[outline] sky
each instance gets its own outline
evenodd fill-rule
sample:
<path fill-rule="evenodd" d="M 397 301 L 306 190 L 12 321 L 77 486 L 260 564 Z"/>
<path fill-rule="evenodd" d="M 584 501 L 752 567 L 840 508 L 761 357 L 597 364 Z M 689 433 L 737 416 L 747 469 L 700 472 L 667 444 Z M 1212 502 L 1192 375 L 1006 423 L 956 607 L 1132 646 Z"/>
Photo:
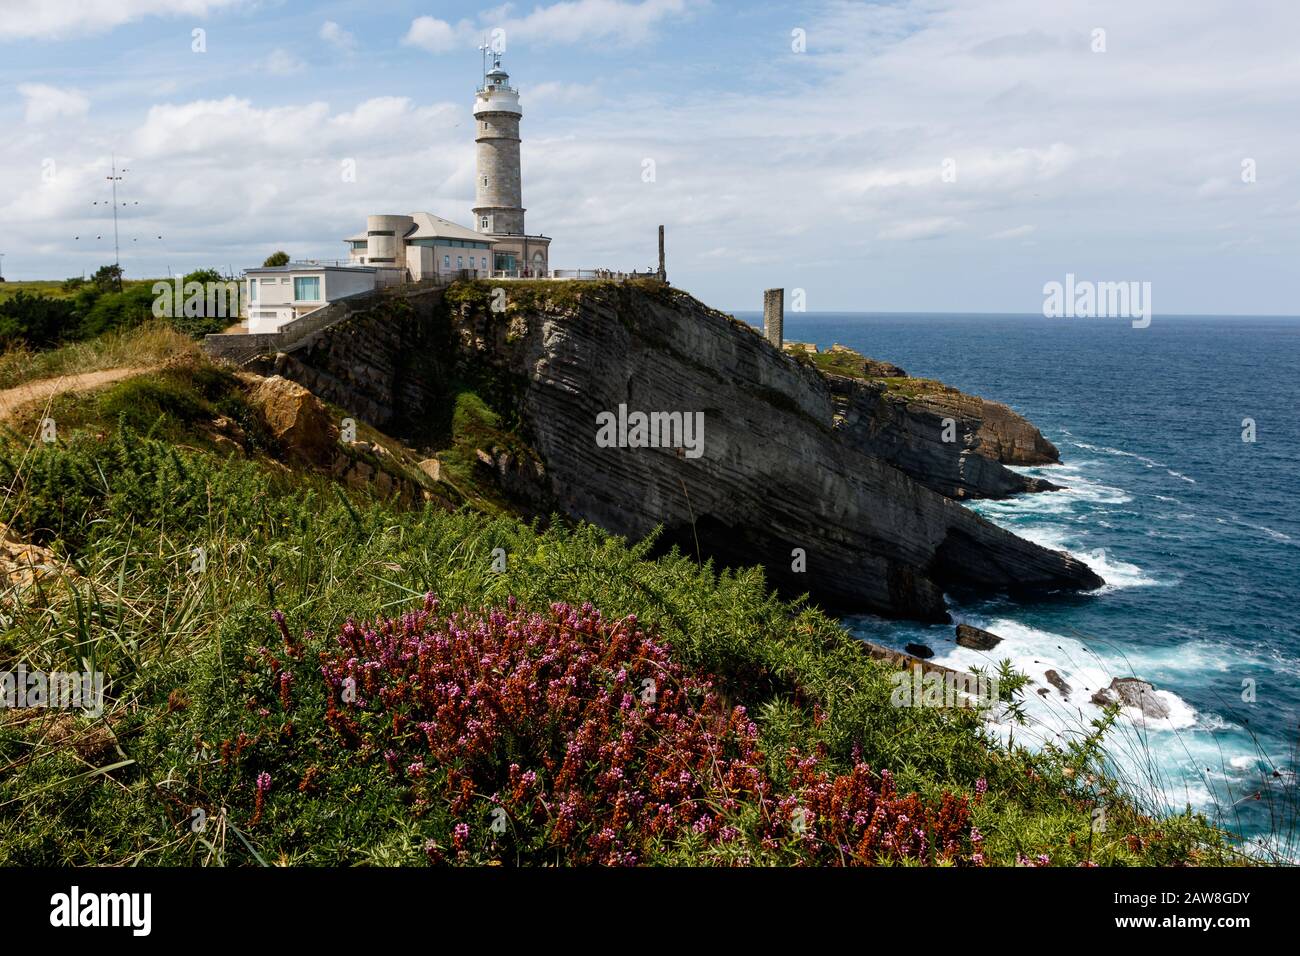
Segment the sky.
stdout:
<path fill-rule="evenodd" d="M 1155 313 L 1296 314 L 1300 251 L 1300 3 L 1250 0 L 938 0 L 782 3 L 693 0 L 562 0 L 500 5 L 369 0 L 0 0 L 0 267 L 8 279 L 67 278 L 113 260 L 108 177 L 113 156 L 126 169 L 120 182 L 122 263 L 128 277 L 151 277 L 209 266 L 238 272 L 282 248 L 295 257 L 338 258 L 368 214 L 427 211 L 470 226 L 474 191 L 473 94 L 481 79 L 483 38 L 504 40 L 503 64 L 522 93 L 523 183 L 528 231 L 552 236 L 552 268 L 653 268 L 658 224 L 666 225 L 668 278 L 719 309 L 759 310 L 764 287 L 800 289 L 808 311 L 1040 312 L 1048 281 L 1149 282 Z"/>

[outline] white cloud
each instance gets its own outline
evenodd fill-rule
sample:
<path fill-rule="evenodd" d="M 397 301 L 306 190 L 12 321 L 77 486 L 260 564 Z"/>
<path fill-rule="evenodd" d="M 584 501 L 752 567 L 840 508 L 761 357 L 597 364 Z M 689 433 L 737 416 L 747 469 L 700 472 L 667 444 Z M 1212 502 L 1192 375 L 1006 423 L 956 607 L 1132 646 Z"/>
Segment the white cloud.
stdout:
<path fill-rule="evenodd" d="M 247 0 L 0 0 L 0 41 L 25 38 L 60 39 L 70 36 L 103 31 L 147 16 L 181 16 L 204 17 L 215 11 L 243 3 Z"/>
<path fill-rule="evenodd" d="M 524 16 L 513 16 L 511 3 L 480 13 L 477 25 L 466 19 L 453 23 L 431 16 L 421 16 L 412 21 L 403 43 L 436 53 L 477 45 L 486 31 L 503 30 L 507 53 L 511 43 L 524 43 L 539 46 L 601 41 L 623 45 L 642 43 L 652 38 L 659 26 L 673 19 L 689 15 L 702 0 L 562 0 L 547 6 L 538 6 Z"/>
<path fill-rule="evenodd" d="M 472 31 L 468 34 L 465 28 L 456 28 L 446 21 L 430 16 L 422 16 L 413 20 L 402 42 L 407 45 L 414 46 L 433 53 L 447 52 L 465 44 L 467 36 L 472 35 Z"/>
<path fill-rule="evenodd" d="M 877 238 L 884 240 L 929 240 L 945 237 L 961 227 L 961 223 L 946 216 L 893 223 L 879 231 Z"/>
<path fill-rule="evenodd" d="M 30 83 L 19 85 L 18 90 L 25 100 L 25 122 L 36 124 L 63 117 L 75 118 L 86 115 L 90 104 L 88 99 L 77 90 L 60 88 L 44 84 Z"/>
<path fill-rule="evenodd" d="M 637 3 L 626 0 L 563 0 L 548 6 L 539 6 L 525 16 L 514 18 L 507 16 L 497 24 L 506 30 L 507 43 L 521 41 L 532 44 L 572 44 L 598 40 L 627 44 L 647 41 L 664 22 L 690 13 L 693 7 L 699 5 L 688 0 L 643 0 Z"/>
<path fill-rule="evenodd" d="M 1027 224 L 1006 229 L 990 234 L 987 238 L 993 240 L 1005 240 L 1021 238 L 1028 236 L 1036 231 L 1036 226 Z"/>
<path fill-rule="evenodd" d="M 320 38 L 340 50 L 346 52 L 351 52 L 356 46 L 355 36 L 350 32 L 344 29 L 336 21 L 325 21 L 322 25 L 319 32 Z"/>
<path fill-rule="evenodd" d="M 277 48 L 264 60 L 264 69 L 272 75 L 281 76 L 286 76 L 298 73 L 305 69 L 305 64 L 295 56 L 281 48 Z"/>

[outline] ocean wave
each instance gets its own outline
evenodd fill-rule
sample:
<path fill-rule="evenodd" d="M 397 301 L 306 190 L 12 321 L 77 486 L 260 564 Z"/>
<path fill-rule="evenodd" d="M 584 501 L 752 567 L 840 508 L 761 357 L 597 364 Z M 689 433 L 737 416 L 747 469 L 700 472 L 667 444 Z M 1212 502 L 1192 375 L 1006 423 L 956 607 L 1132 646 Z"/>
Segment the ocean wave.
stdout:
<path fill-rule="evenodd" d="M 890 634 L 872 633 L 871 638 L 901 649 L 907 641 L 922 640 L 936 652 L 932 662 L 966 672 L 979 668 L 993 672 L 1001 660 L 1009 659 L 1013 668 L 1031 679 L 1022 696 L 1023 724 L 1006 717 L 989 721 L 989 730 L 1005 742 L 1013 739 L 1032 747 L 1063 746 L 1094 731 L 1092 723 L 1105 712 L 1091 698 L 1116 677 L 1144 677 L 1168 670 L 1166 654 L 1128 646 L 1121 654 L 1094 649 L 1086 639 L 1045 630 L 999 615 L 964 614 L 954 608 L 954 619 L 992 631 L 1004 640 L 993 650 L 985 652 L 962 647 L 950 638 L 941 641 L 933 629 L 922 635 L 905 630 Z M 1213 792 L 1204 779 L 1207 768 L 1221 766 L 1240 777 L 1254 767 L 1253 745 L 1237 724 L 1215 712 L 1199 710 L 1173 690 L 1157 687 L 1154 694 L 1169 709 L 1167 718 L 1146 718 L 1138 708 L 1121 708 L 1122 720 L 1106 739 L 1105 749 L 1111 766 L 1133 788 L 1144 793 L 1153 791 L 1171 808 L 1189 803 L 1198 810 L 1212 811 L 1223 806 L 1223 794 Z M 1217 649 L 1190 642 L 1182 650 L 1200 663 L 1218 659 Z M 1049 670 L 1070 689 L 1067 697 L 1047 676 Z"/>
<path fill-rule="evenodd" d="M 1083 449 L 1109 455 L 1131 458 L 1139 461 L 1151 468 L 1169 468 L 1166 464 L 1142 455 L 1111 447 L 1094 445 L 1088 443 L 1071 440 L 1070 444 Z"/>

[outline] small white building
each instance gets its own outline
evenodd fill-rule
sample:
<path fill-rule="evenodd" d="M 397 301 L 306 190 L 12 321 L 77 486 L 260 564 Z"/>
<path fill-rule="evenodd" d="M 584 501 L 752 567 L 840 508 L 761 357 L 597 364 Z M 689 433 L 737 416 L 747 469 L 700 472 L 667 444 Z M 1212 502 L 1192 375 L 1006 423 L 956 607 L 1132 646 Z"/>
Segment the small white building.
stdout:
<path fill-rule="evenodd" d="M 389 284 L 396 278 L 383 275 L 378 267 L 328 265 L 298 262 L 280 266 L 246 269 L 242 294 L 242 312 L 247 321 L 249 333 L 272 333 L 288 322 L 325 306 L 335 300 Z"/>

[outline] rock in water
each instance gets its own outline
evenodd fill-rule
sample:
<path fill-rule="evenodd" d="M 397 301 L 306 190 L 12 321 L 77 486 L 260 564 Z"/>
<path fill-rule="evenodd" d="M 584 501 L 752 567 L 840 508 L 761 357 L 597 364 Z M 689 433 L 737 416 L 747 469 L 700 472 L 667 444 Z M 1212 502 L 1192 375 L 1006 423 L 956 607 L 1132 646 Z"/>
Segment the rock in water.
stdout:
<path fill-rule="evenodd" d="M 1062 696 L 1068 699 L 1072 689 L 1065 680 L 1061 677 L 1057 671 L 1053 669 L 1048 669 L 1044 675 L 1047 681 L 1060 692 Z"/>
<path fill-rule="evenodd" d="M 965 624 L 957 624 L 956 629 L 956 643 L 967 648 L 983 651 L 991 650 L 1002 641 L 1002 638 L 985 630 Z"/>
<path fill-rule="evenodd" d="M 1145 717 L 1156 719 L 1168 718 L 1170 712 L 1167 704 L 1155 695 L 1155 686 L 1148 682 L 1134 677 L 1114 678 L 1109 687 L 1101 689 L 1092 696 L 1092 702 L 1100 707 L 1115 703 L 1140 710 Z"/>
<path fill-rule="evenodd" d="M 934 651 L 926 645 L 917 643 L 909 643 L 905 645 L 905 651 L 912 656 L 923 659 L 927 659 L 934 656 Z"/>

